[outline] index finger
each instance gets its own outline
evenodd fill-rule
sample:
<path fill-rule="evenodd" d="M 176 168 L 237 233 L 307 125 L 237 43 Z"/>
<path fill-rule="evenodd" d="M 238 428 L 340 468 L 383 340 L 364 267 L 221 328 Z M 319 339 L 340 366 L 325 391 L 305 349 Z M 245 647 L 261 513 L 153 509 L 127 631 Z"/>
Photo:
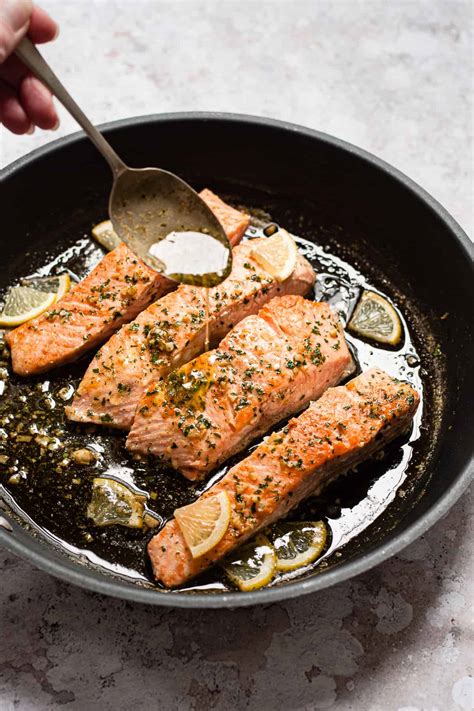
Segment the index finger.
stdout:
<path fill-rule="evenodd" d="M 38 6 L 34 5 L 27 34 L 34 43 L 46 43 L 56 38 L 59 32 L 59 25 L 51 18 L 47 12 Z"/>

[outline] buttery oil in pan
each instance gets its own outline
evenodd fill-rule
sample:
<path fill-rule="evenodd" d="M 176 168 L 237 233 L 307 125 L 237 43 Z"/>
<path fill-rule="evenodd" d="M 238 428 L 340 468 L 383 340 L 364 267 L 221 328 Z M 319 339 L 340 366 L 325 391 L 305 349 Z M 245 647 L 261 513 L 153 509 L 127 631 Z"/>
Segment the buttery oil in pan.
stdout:
<path fill-rule="evenodd" d="M 187 504 L 224 474 L 233 463 L 246 456 L 250 448 L 218 470 L 207 483 L 194 485 L 157 462 L 133 459 L 124 448 L 125 434 L 101 427 L 79 425 L 66 420 L 64 412 L 92 356 L 39 378 L 20 379 L 11 372 L 7 352 L 0 353 L 0 497 L 37 535 L 44 536 L 81 562 L 104 569 L 110 574 L 133 580 L 142 585 L 152 585 L 144 548 L 153 531 L 134 530 L 120 526 L 96 527 L 85 513 L 91 497 L 92 481 L 95 477 L 111 477 L 149 495 L 148 506 L 163 524 L 172 516 L 175 508 Z M 404 331 L 402 344 L 395 348 L 379 347 L 345 332 L 359 371 L 377 365 L 400 379 L 409 381 L 423 396 L 410 433 L 386 447 L 382 455 L 361 465 L 334 483 L 318 497 L 309 499 L 289 515 L 292 520 L 325 520 L 329 531 L 327 548 L 321 558 L 304 570 L 298 570 L 276 579 L 272 584 L 277 585 L 286 579 L 310 575 L 328 568 L 356 552 L 359 541 L 375 532 L 379 521 L 403 503 L 403 498 L 415 497 L 419 478 L 415 473 L 423 458 L 427 435 L 423 432 L 424 392 L 421 376 L 422 362 L 403 314 L 399 313 Z M 362 273 L 345 261 L 311 241 L 296 237 L 300 251 L 315 267 L 318 276 L 312 298 L 329 302 L 340 314 L 346 325 L 363 288 L 378 291 Z M 66 251 L 49 256 L 35 274 L 41 276 L 68 270 L 73 277 L 82 278 L 103 254 L 89 238 L 82 238 Z M 231 587 L 216 566 L 184 589 L 216 591 Z M 81 463 L 77 452 L 86 446 L 93 454 L 89 462 Z M 247 239 L 262 236 L 264 230 L 256 226 L 248 228 Z"/>

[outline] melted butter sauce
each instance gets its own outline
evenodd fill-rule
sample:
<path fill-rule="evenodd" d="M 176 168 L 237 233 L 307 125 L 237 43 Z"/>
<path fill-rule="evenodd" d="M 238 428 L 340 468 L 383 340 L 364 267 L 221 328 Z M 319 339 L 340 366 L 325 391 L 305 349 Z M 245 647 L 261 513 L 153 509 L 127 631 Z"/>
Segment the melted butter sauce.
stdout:
<path fill-rule="evenodd" d="M 215 472 L 206 483 L 194 485 L 155 461 L 135 460 L 124 448 L 124 434 L 101 427 L 77 425 L 66 420 L 64 411 L 92 356 L 51 373 L 46 378 L 21 379 L 13 374 L 7 361 L 0 364 L 7 372 L 0 404 L 0 497 L 36 535 L 44 537 L 84 564 L 102 568 L 111 575 L 128 578 L 142 585 L 152 585 L 144 548 L 152 533 L 115 526 L 98 529 L 85 515 L 94 476 L 109 476 L 148 494 L 147 506 L 164 522 L 171 517 L 175 508 L 189 503 L 224 475 L 235 462 L 244 457 L 258 442 Z M 292 520 L 325 519 L 329 529 L 329 542 L 323 557 L 307 568 L 278 577 L 271 585 L 278 585 L 288 579 L 318 573 L 354 553 L 360 540 L 406 496 L 411 496 L 407 481 L 415 488 L 417 467 L 422 467 L 423 451 L 423 398 L 409 435 L 386 446 L 383 456 L 364 463 L 332 484 L 318 497 L 312 497 L 290 514 Z M 296 238 L 300 251 L 314 265 L 317 275 L 313 298 L 330 302 L 346 325 L 362 290 L 367 288 L 378 292 L 362 273 L 345 261 L 310 241 Z M 358 372 L 372 366 L 379 366 L 396 377 L 410 382 L 423 395 L 422 371 L 423 361 L 415 346 L 403 314 L 398 311 L 404 328 L 404 340 L 398 348 L 385 348 L 358 339 L 346 331 L 346 336 L 356 361 Z M 69 270 L 73 278 L 82 278 L 103 254 L 86 237 L 41 267 L 33 275 L 45 275 Z M 188 586 L 184 590 L 216 592 L 230 587 L 215 567 Z M 97 460 L 89 465 L 75 464 L 71 457 L 72 451 L 86 446 L 96 452 Z M 261 228 L 250 227 L 247 235 L 250 239 L 263 235 Z"/>
<path fill-rule="evenodd" d="M 151 245 L 149 249 L 149 254 L 158 261 L 159 271 L 176 281 L 201 286 L 215 286 L 222 282 L 231 269 L 232 256 L 229 244 L 224 244 L 211 235 L 202 232 L 186 231 L 179 232 L 173 231 L 161 240 Z"/>

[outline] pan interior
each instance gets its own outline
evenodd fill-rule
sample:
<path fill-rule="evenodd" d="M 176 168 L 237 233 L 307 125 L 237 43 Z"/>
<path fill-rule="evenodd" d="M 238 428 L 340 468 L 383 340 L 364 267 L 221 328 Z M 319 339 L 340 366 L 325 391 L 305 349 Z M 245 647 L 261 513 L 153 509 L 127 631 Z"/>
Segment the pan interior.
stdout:
<path fill-rule="evenodd" d="M 78 561 L 145 586 L 153 585 L 146 561 L 145 545 L 150 535 L 118 526 L 98 528 L 85 516 L 94 476 L 108 476 L 130 483 L 152 495 L 151 508 L 164 522 L 171 517 L 175 508 L 192 501 L 210 484 L 192 485 L 156 461 L 134 461 L 124 448 L 125 435 L 103 427 L 78 425 L 65 420 L 64 408 L 94 354 L 73 365 L 61 368 L 42 377 L 25 379 L 15 376 L 10 369 L 0 407 L 0 418 L 7 438 L 2 447 L 2 455 L 8 459 L 1 479 L 5 497 L 20 519 L 27 520 L 37 535 L 45 537 Z M 307 227 L 302 213 L 279 202 L 272 206 L 262 200 L 251 204 L 234 193 L 224 197 L 254 215 L 247 239 L 262 235 L 261 226 L 274 218 L 297 233 L 299 250 L 311 261 L 318 275 L 312 298 L 331 302 L 346 323 L 364 287 L 380 291 L 398 305 L 404 326 L 404 342 L 397 348 L 379 347 L 346 333 L 359 370 L 378 365 L 396 376 L 411 382 L 422 395 L 422 402 L 411 432 L 387 447 L 383 457 L 367 462 L 332 485 L 320 497 L 310 499 L 289 516 L 294 520 L 325 520 L 330 531 L 329 543 L 322 557 L 310 567 L 277 577 L 272 584 L 281 585 L 293 579 L 315 575 L 344 561 L 397 523 L 426 485 L 426 470 L 438 418 L 432 416 L 438 409 L 435 368 L 426 354 L 426 345 L 433 341 L 416 309 L 371 261 L 373 276 L 352 266 L 357 261 L 354 255 L 343 255 L 341 245 L 348 241 L 343 227 L 335 224 Z M 71 234 L 69 246 L 53 244 L 50 249 L 31 252 L 27 262 L 18 262 L 16 274 L 10 274 L 10 284 L 26 276 L 48 275 L 68 270 L 74 280 L 83 277 L 102 256 L 102 252 L 89 235 Z M 174 594 L 204 590 L 210 593 L 233 588 L 217 567 Z M 70 454 L 86 444 L 99 454 L 98 462 L 89 466 L 75 464 Z M 216 481 L 230 466 L 248 453 L 248 449 L 213 474 L 211 481 Z M 425 424 L 424 410 L 431 412 L 431 425 Z M 92 216 L 92 223 L 105 217 L 97 212 Z"/>

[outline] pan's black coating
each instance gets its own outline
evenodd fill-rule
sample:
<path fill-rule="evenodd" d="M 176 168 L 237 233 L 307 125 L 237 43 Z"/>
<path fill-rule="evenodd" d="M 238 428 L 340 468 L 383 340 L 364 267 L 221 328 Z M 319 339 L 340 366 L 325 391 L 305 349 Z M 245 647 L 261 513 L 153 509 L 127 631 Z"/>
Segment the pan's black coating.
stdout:
<path fill-rule="evenodd" d="M 426 348 L 444 354 L 443 362 L 430 364 L 431 401 L 438 407 L 437 435 L 424 461 L 429 463 L 423 495 L 414 496 L 393 516 L 359 541 L 357 549 L 336 566 L 319 575 L 252 593 L 168 594 L 105 575 L 64 555 L 5 512 L 13 531 L 0 527 L 1 544 L 53 574 L 90 589 L 142 602 L 185 607 L 224 607 L 269 602 L 321 589 L 370 568 L 407 545 L 443 515 L 463 491 L 472 473 L 472 306 L 474 302 L 472 246 L 460 227 L 430 196 L 399 172 L 363 151 L 338 140 L 301 127 L 253 117 L 212 114 L 172 114 L 130 119 L 105 126 L 106 134 L 125 161 L 136 167 L 155 165 L 174 171 L 199 187 L 206 185 L 269 210 L 276 219 L 299 235 L 314 231 L 330 246 L 338 238 L 333 226 L 341 226 L 345 244 L 337 244 L 339 254 L 348 254 L 375 283 L 391 282 L 415 319 L 424 333 L 431 333 Z M 97 215 L 105 214 L 110 180 L 107 166 L 81 134 L 52 143 L 7 167 L 1 174 L 0 199 L 2 210 L 2 265 L 0 269 L 0 285 L 5 285 L 30 248 L 41 243 L 47 248 L 68 237 L 71 230 L 87 232 Z"/>

